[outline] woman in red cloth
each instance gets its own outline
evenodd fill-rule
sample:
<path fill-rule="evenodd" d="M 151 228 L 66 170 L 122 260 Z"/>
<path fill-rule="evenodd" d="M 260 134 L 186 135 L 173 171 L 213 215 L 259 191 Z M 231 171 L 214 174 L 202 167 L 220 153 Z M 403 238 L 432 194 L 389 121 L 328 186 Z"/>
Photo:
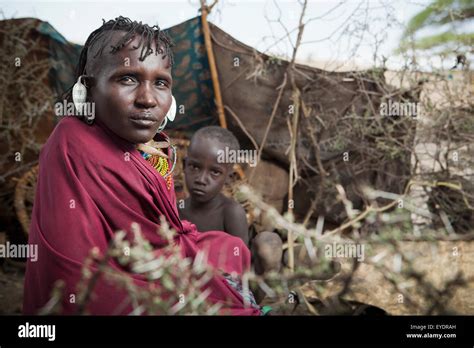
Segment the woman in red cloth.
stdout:
<path fill-rule="evenodd" d="M 199 250 L 208 250 L 208 263 L 223 273 L 241 274 L 250 268 L 250 252 L 240 239 L 219 231 L 198 233 L 194 225 L 179 219 L 173 186 L 170 180 L 170 162 L 159 159 L 150 164 L 150 154 L 138 151 L 137 147 L 152 140 L 164 140 L 158 129 L 174 114 L 169 112 L 173 102 L 171 68 L 173 63 L 170 39 L 156 26 L 152 27 L 120 17 L 105 23 L 90 35 L 82 51 L 76 77 L 79 82 L 73 92 L 73 100 L 79 110 L 83 101 L 95 106 L 95 113 L 84 117 L 66 117 L 61 120 L 42 149 L 40 157 L 40 170 L 30 232 L 29 243 L 38 245 L 38 262 L 28 261 L 25 281 L 24 314 L 35 314 L 49 301 L 55 281 L 62 280 L 65 284 L 62 314 L 74 314 L 77 309 L 70 295 L 77 295 L 82 265 L 93 247 L 104 255 L 116 230 L 130 231 L 131 223 L 138 223 L 144 236 L 158 252 L 166 243 L 157 233 L 162 215 L 177 233 L 174 241 L 180 246 L 183 257 L 193 258 Z M 212 290 L 209 301 L 223 305 L 223 312 L 238 315 L 261 315 L 259 306 L 245 306 L 242 294 L 223 276 L 214 276 L 208 286 Z M 127 293 L 100 277 L 86 309 L 91 314 L 115 314 Z M 87 87 L 87 99 L 81 100 L 81 80 Z M 134 283 L 148 286 L 146 282 L 137 278 Z M 112 259 L 109 266 L 120 268 Z M 128 314 L 129 308 L 123 310 L 118 314 Z"/>

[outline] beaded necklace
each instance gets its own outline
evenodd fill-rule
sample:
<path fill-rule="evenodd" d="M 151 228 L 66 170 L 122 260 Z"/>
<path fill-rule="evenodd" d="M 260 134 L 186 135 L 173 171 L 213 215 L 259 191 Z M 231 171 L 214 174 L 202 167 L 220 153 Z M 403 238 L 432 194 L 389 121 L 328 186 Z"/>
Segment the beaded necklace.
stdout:
<path fill-rule="evenodd" d="M 168 190 L 170 190 L 172 185 L 172 173 L 174 169 L 176 162 L 176 150 L 174 146 L 170 145 L 171 149 L 174 150 L 174 158 L 172 167 L 170 168 L 167 158 L 159 155 L 153 155 L 142 150 L 138 148 L 138 150 L 144 159 L 151 164 L 152 167 L 165 179 L 167 186 Z"/>

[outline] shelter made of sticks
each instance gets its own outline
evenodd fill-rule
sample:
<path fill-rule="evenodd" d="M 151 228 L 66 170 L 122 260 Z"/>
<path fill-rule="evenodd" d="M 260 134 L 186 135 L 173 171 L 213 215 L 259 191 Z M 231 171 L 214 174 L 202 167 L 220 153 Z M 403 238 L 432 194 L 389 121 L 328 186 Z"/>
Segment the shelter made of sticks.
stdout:
<path fill-rule="evenodd" d="M 252 177 L 251 184 L 272 204 L 281 212 L 287 210 L 289 169 L 291 161 L 295 164 L 294 211 L 297 219 L 302 219 L 311 206 L 330 223 L 337 224 L 347 218 L 343 205 L 338 199 L 334 184 L 340 184 L 356 208 L 362 206 L 365 200 L 361 187 L 367 185 L 381 190 L 398 193 L 403 192 L 410 170 L 410 154 L 415 128 L 413 120 L 401 117 L 383 118 L 379 112 L 380 104 L 387 98 L 398 99 L 406 97 L 402 92 L 391 90 L 385 83 L 383 69 L 352 72 L 330 72 L 299 64 L 293 67 L 294 84 L 287 83 L 282 87 L 290 62 L 264 54 L 240 42 L 215 25 L 209 23 L 212 45 L 228 128 L 235 133 L 244 149 L 262 149 L 262 158 L 252 175 L 251 168 L 244 168 L 246 174 Z M 13 198 L 16 182 L 36 164 L 40 148 L 57 122 L 52 106 L 56 99 L 73 84 L 74 69 L 81 47 L 69 42 L 47 23 L 36 19 L 27 18 L 0 21 L 0 45 L 1 53 L 0 77 L 2 81 L 0 96 L 1 152 L 0 164 L 1 178 L 1 225 L 9 228 L 14 222 Z M 175 66 L 173 70 L 173 93 L 178 103 L 178 117 L 169 127 L 170 134 L 176 139 L 188 139 L 197 129 L 209 125 L 218 125 L 219 121 L 201 17 L 196 17 L 166 30 L 174 42 Z M 299 114 L 296 133 L 291 133 L 295 112 Z M 29 209 L 33 201 L 20 205 L 20 209 Z M 27 186 L 35 185 L 33 179 L 22 182 Z M 14 63 L 19 56 L 23 65 L 16 67 Z M 17 152 L 22 156 L 21 162 L 14 159 Z M 291 154 L 292 141 L 295 149 L 293 160 Z"/>

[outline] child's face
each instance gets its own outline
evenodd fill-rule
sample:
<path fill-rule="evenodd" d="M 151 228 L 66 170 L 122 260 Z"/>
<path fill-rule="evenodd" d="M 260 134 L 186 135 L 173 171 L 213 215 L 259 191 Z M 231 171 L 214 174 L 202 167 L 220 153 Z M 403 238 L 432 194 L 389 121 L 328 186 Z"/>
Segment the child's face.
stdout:
<path fill-rule="evenodd" d="M 192 200 L 197 202 L 204 203 L 209 201 L 220 193 L 231 170 L 231 165 L 224 163 L 217 163 L 218 151 L 222 149 L 223 145 L 218 142 L 204 137 L 194 139 L 189 148 L 184 168 L 186 185 L 190 194 Z"/>
<path fill-rule="evenodd" d="M 94 68 L 88 74 L 93 76 L 95 83 L 91 88 L 92 100 L 96 105 L 97 118 L 105 124 L 109 129 L 122 138 L 132 143 L 145 143 L 153 138 L 171 105 L 171 90 L 172 84 L 171 69 L 169 58 L 163 59 L 163 55 L 152 53 L 143 61 L 139 60 L 141 48 L 132 49 L 140 43 L 140 37 L 138 36 L 119 51 L 114 54 L 109 54 L 107 45 L 102 54 L 92 64 Z M 118 31 L 113 33 L 110 38 L 111 42 L 115 42 L 126 33 Z"/>

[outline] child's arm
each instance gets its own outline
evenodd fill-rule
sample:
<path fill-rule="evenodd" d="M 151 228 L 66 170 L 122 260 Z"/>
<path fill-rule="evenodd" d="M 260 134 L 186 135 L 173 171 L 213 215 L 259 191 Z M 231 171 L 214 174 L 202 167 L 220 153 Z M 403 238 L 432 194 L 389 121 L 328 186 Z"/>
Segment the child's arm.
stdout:
<path fill-rule="evenodd" d="M 224 217 L 224 223 L 225 231 L 230 234 L 235 236 L 241 238 L 248 247 L 249 240 L 249 236 L 247 220 L 245 211 L 241 205 L 235 202 L 230 202 L 225 206 Z"/>

